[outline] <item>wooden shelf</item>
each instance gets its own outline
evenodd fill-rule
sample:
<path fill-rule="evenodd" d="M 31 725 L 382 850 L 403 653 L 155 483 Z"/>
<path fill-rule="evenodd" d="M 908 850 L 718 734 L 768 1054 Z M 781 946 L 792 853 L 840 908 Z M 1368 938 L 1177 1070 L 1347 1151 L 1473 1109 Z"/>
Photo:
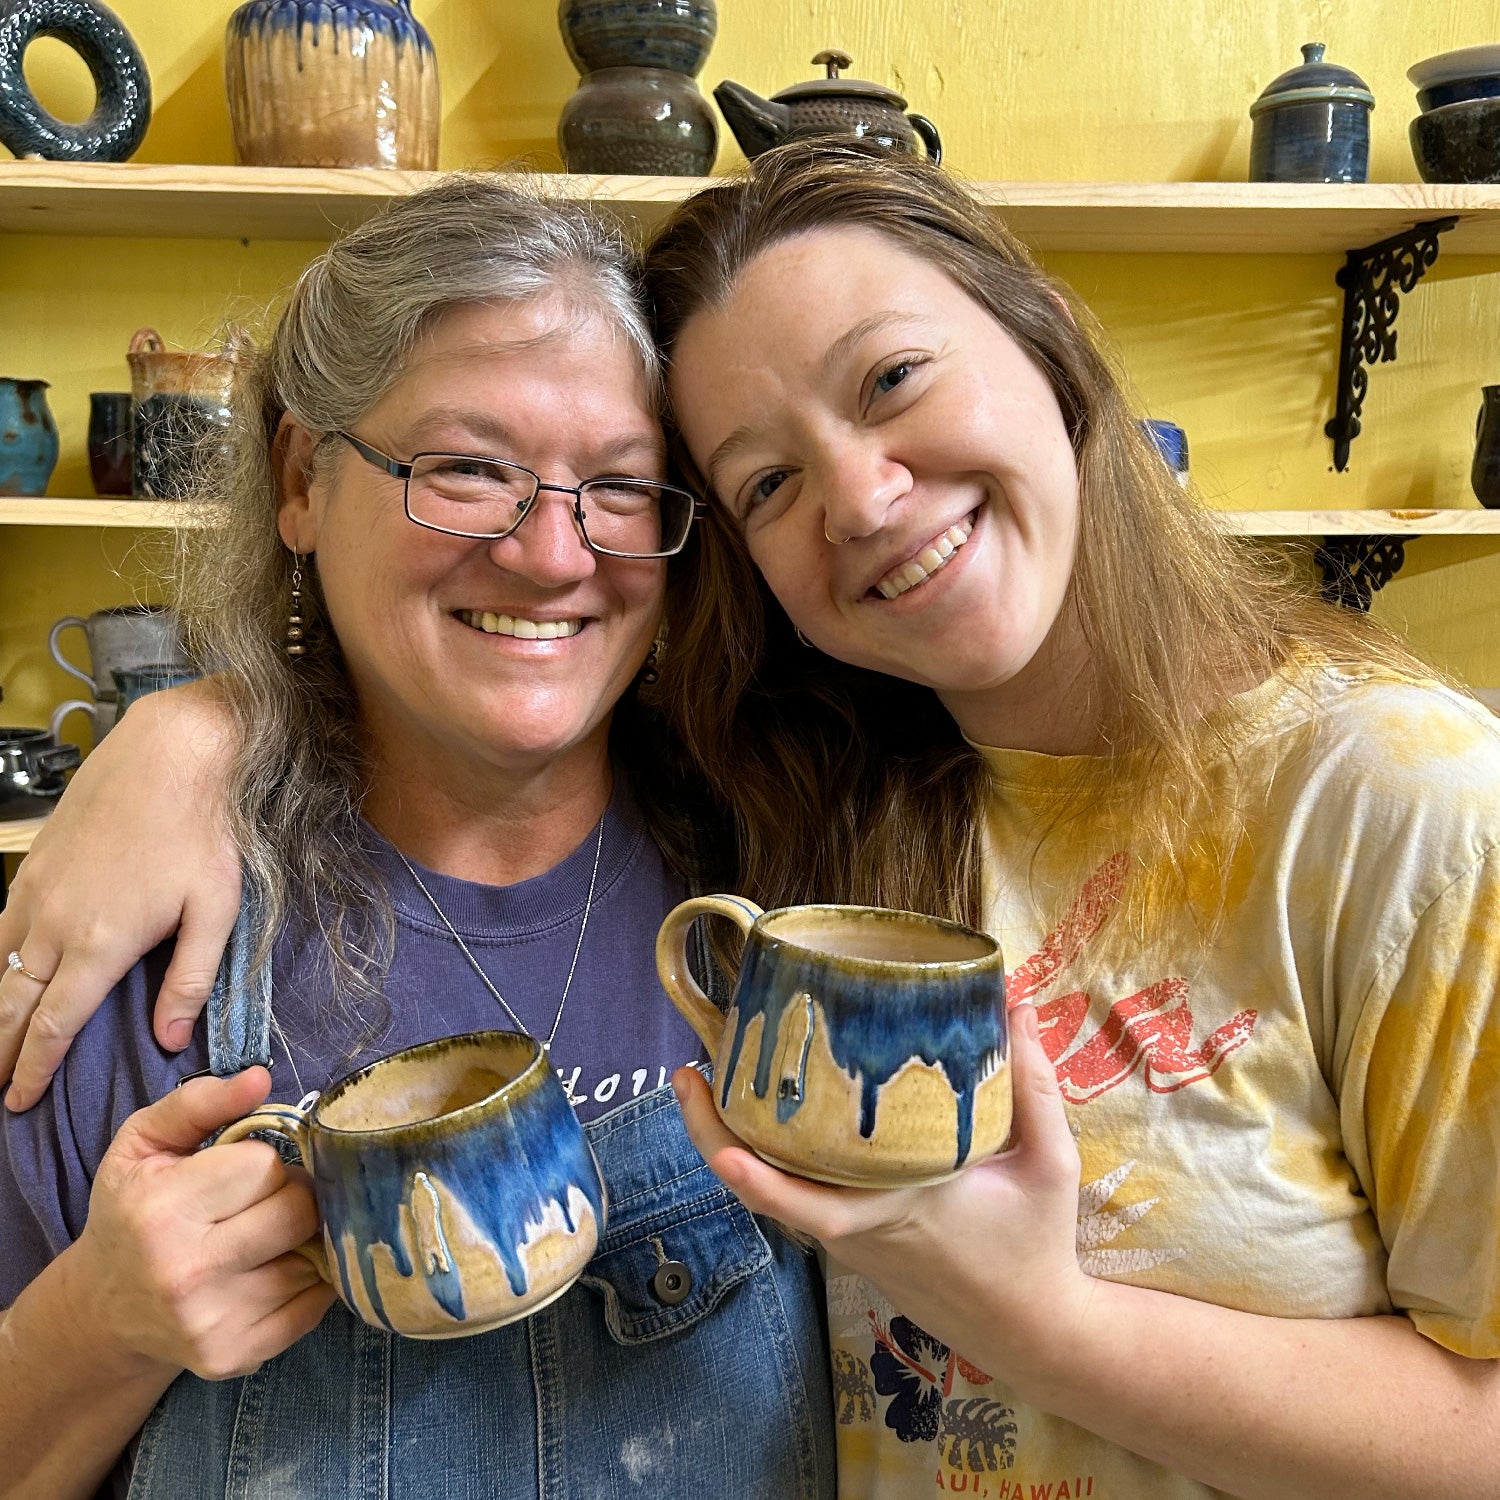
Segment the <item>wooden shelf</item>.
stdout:
<path fill-rule="evenodd" d="M 1428 219 L 1458 214 L 1461 223 L 1442 242 L 1447 254 L 1500 254 L 1500 186 L 1393 183 L 1321 185 L 1191 182 L 1165 184 L 993 182 L 969 184 L 983 200 L 996 205 L 1016 232 L 1038 249 L 1094 252 L 1339 253 L 1369 244 Z M 366 170 L 0 161 L 0 232 L 71 235 L 322 240 L 369 217 L 388 198 L 414 191 L 438 175 Z M 677 204 L 712 179 L 539 174 L 551 190 L 571 199 L 588 198 L 648 232 Z"/>
<path fill-rule="evenodd" d="M 1320 535 L 1500 535 L 1500 511 L 1454 507 L 1431 509 L 1280 510 L 1212 510 L 1217 523 L 1227 534 L 1260 537 Z M 171 502 L 120 499 L 0 498 L 0 525 L 9 525 L 156 529 L 210 524 L 201 510 Z"/>
<path fill-rule="evenodd" d="M 36 836 L 46 820 L 45 816 L 31 819 L 8 821 L 0 821 L 0 854 L 19 854 L 29 851 Z"/>
<path fill-rule="evenodd" d="M 1213 511 L 1217 523 L 1226 534 L 1251 537 L 1354 535 L 1412 535 L 1500 536 L 1500 511 L 1471 508 L 1444 508 L 1440 509 L 1356 510 L 1307 510 Z"/>
<path fill-rule="evenodd" d="M 124 498 L 29 498 L 0 498 L 0 525 L 155 529 L 205 525 L 201 512 L 178 503 Z"/>

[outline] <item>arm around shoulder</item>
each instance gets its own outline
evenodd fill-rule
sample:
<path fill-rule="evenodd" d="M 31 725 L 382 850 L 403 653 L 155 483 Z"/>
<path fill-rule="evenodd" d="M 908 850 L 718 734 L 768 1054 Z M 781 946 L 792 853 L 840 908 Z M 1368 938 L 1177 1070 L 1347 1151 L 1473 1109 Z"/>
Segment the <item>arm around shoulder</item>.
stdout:
<path fill-rule="evenodd" d="M 240 881 L 238 860 L 222 812 L 235 738 L 229 711 L 208 680 L 139 699 L 78 772 L 20 868 L 0 920 L 0 954 L 16 951 L 31 974 L 0 970 L 0 1081 L 15 1073 L 7 1105 L 24 1109 L 36 1102 L 76 1034 L 108 992 L 140 957 L 175 931 L 178 945 L 157 1006 L 156 1031 L 164 1047 L 180 1048 L 204 1003 L 238 908 Z"/>

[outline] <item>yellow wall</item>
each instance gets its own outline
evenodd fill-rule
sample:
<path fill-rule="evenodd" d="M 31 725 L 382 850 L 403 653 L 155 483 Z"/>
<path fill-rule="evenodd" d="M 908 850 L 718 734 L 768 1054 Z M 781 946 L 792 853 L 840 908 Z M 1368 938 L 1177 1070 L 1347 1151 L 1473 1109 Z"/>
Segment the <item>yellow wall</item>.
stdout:
<path fill-rule="evenodd" d="M 1415 106 L 1405 67 L 1437 51 L 1495 39 L 1493 9 L 1474 0 L 1444 0 L 1419 8 L 1394 0 L 1259 0 L 1128 0 L 1072 5 L 1043 0 L 721 0 L 721 32 L 701 83 L 729 76 L 767 93 L 813 73 L 806 59 L 834 44 L 854 54 L 856 75 L 895 84 L 942 128 L 953 169 L 976 178 L 1112 180 L 1244 179 L 1251 99 L 1313 39 L 1364 76 L 1376 95 L 1370 172 L 1376 180 L 1416 180 L 1404 132 Z M 1321 426 L 1331 411 L 1339 305 L 1332 257 L 1055 257 L 1049 263 L 1080 290 L 1104 320 L 1147 410 L 1188 427 L 1197 482 L 1209 500 L 1239 508 L 1473 505 L 1466 481 L 1480 385 L 1500 379 L 1495 347 L 1499 263 L 1445 256 L 1403 308 L 1399 363 L 1376 369 L 1350 473 L 1334 476 Z M 88 390 L 125 388 L 124 348 L 134 328 L 151 323 L 177 346 L 207 341 L 229 316 L 254 315 L 311 251 L 300 244 L 0 238 L 0 335 L 7 374 L 49 378 L 64 447 L 52 494 L 90 494 L 84 446 Z M 497 165 L 516 158 L 555 168 L 554 120 L 576 82 L 546 0 L 416 0 L 438 49 L 444 89 L 444 166 Z M 44 651 L 50 620 L 123 600 L 140 588 L 134 534 L 7 529 L 0 537 L 0 718 L 34 723 L 71 690 Z M 197 0 L 115 0 L 151 66 L 157 111 L 139 161 L 231 162 L 232 150 L 221 79 L 223 25 L 234 6 Z M 1377 613 L 1406 626 L 1420 646 L 1479 685 L 1500 684 L 1490 599 L 1500 592 L 1500 545 L 1424 538 L 1409 544 L 1407 570 L 1378 600 Z M 45 102 L 67 116 L 86 114 L 91 98 L 83 66 L 51 41 L 35 46 L 28 68 Z M 721 164 L 738 156 L 726 130 Z"/>

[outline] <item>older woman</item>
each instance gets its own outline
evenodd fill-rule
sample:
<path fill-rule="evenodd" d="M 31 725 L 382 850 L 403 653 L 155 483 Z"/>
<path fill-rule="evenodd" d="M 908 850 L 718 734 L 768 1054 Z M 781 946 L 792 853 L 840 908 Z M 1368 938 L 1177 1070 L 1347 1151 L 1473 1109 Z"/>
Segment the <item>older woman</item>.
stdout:
<path fill-rule="evenodd" d="M 657 645 L 667 561 L 687 539 L 694 498 L 665 483 L 654 364 L 624 250 L 588 213 L 469 178 L 403 200 L 310 265 L 241 389 L 227 525 L 203 534 L 183 601 L 198 648 L 215 659 L 238 733 L 228 760 L 232 829 L 254 899 L 236 933 L 238 962 L 269 967 L 270 984 L 222 987 L 182 1051 L 156 1045 L 149 1019 L 170 954 L 160 948 L 135 967 L 79 1037 L 41 1110 L 7 1118 L 0 1167 L 0 1450 L 19 1493 L 88 1496 L 110 1471 L 136 1495 L 240 1494 L 821 1496 L 831 1488 L 831 1420 L 816 1276 L 803 1252 L 755 1220 L 717 1184 L 687 1140 L 666 1076 L 699 1049 L 660 991 L 651 960 L 656 925 L 687 888 L 695 859 L 664 756 L 635 721 L 634 686 Z M 316 1223 L 309 1186 L 259 1141 L 198 1153 L 203 1138 L 270 1096 L 291 1102 L 371 1057 L 442 1034 L 500 1025 L 542 1037 L 585 1122 L 610 1193 L 611 1225 L 581 1285 L 522 1324 L 438 1345 L 389 1337 L 348 1314 L 294 1250 Z M 7 977 L 25 985 L 39 960 L 29 946 Z"/>

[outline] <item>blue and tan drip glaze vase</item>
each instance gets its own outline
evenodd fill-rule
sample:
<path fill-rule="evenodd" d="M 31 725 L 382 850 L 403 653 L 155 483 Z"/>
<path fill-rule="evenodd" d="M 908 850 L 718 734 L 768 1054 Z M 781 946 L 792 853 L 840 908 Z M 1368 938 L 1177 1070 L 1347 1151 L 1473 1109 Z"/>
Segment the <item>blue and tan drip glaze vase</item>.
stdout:
<path fill-rule="evenodd" d="M 999 946 L 992 937 L 938 918 L 860 906 L 803 906 L 765 912 L 740 896 L 696 897 L 670 912 L 657 939 L 657 964 L 664 989 L 707 1046 L 715 1067 L 714 1100 L 726 1125 L 762 1158 L 801 1176 L 841 1185 L 892 1187 L 940 1181 L 1002 1148 L 1008 1138 L 1012 1104 L 1004 972 Z M 736 986 L 727 1017 L 711 1004 L 688 972 L 685 941 L 690 922 L 702 915 L 726 916 L 743 930 L 745 943 Z"/>
<path fill-rule="evenodd" d="M 412 14 L 410 0 L 248 0 L 229 18 L 225 54 L 226 84 L 237 157 L 243 165 L 436 170 L 442 101 L 436 57 L 429 35 Z"/>
<path fill-rule="evenodd" d="M 699 176 L 711 172 L 719 141 L 713 110 L 695 84 L 717 32 L 716 0 L 559 0 L 559 24 L 567 50 L 581 76 L 580 86 L 564 107 L 558 126 L 558 147 L 569 173 Z"/>

